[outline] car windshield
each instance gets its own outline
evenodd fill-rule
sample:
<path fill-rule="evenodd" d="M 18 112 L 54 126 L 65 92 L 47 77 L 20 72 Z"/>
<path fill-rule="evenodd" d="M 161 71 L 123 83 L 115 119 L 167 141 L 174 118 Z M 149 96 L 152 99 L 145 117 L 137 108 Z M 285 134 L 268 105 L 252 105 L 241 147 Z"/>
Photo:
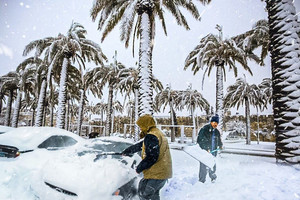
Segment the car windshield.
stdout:
<path fill-rule="evenodd" d="M 74 139 L 70 137 L 66 136 L 54 135 L 56 136 L 52 136 L 47 139 L 37 147 L 40 148 L 44 148 L 48 149 L 57 148 L 55 149 L 59 148 L 71 146 L 77 143 L 78 142 Z"/>
<path fill-rule="evenodd" d="M 95 141 L 90 144 L 91 145 L 85 146 L 89 149 L 87 150 L 85 150 L 78 153 L 79 156 L 85 155 L 87 153 L 94 153 L 98 155 L 98 157 L 100 156 L 103 158 L 107 157 L 109 154 L 112 158 L 116 158 L 119 159 L 120 157 L 120 155 L 110 155 L 111 154 L 117 153 L 117 154 L 122 152 L 123 150 L 132 145 L 132 144 L 125 142 L 116 141 L 102 140 L 95 140 Z"/>
<path fill-rule="evenodd" d="M 120 142 L 115 141 L 111 141 L 103 140 L 104 143 L 99 144 L 97 143 L 92 146 L 90 146 L 94 149 L 105 152 L 122 152 L 123 150 L 131 145 L 130 143 Z"/>

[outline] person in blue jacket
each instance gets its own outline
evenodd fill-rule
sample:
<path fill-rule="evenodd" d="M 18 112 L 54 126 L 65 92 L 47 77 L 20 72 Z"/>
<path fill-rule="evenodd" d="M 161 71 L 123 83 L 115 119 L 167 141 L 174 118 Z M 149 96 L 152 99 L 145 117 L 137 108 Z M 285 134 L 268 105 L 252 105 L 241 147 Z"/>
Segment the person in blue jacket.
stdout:
<path fill-rule="evenodd" d="M 209 152 L 214 156 L 218 155 L 217 154 L 217 149 L 222 149 L 223 147 L 219 130 L 218 131 L 217 126 L 219 122 L 219 117 L 220 116 L 216 115 L 211 118 L 210 123 L 201 128 L 198 135 L 197 142 L 201 148 Z M 206 181 L 207 171 L 207 166 L 200 162 L 199 177 L 199 181 L 204 183 Z M 209 167 L 209 177 L 210 177 L 212 182 L 213 182 L 217 179 L 216 172 L 216 164 L 211 170 Z"/>

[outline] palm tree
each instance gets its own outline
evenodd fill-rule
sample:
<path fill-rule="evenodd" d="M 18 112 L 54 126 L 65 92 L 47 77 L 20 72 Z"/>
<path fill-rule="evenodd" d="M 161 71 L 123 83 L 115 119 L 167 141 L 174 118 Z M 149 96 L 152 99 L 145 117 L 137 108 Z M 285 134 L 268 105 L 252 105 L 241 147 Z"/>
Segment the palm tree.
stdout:
<path fill-rule="evenodd" d="M 273 98 L 273 103 L 274 121 L 276 137 L 276 153 L 275 153 L 277 160 L 286 161 L 292 163 L 300 163 L 300 141 L 299 137 L 300 127 L 299 113 L 300 103 L 300 95 L 299 91 L 300 77 L 299 69 L 300 61 L 300 55 L 299 51 L 300 47 L 299 28 L 299 23 L 295 8 L 292 0 L 286 0 L 282 1 L 278 0 L 266 0 L 267 6 L 269 23 L 270 49 L 271 54 L 272 76 Z"/>
<path fill-rule="evenodd" d="M 114 96 L 114 91 L 118 90 L 118 84 L 120 80 L 119 74 L 120 70 L 125 68 L 125 66 L 121 63 L 117 61 L 117 52 L 115 52 L 115 56 L 113 57 L 114 61 L 108 65 L 102 67 L 98 69 L 94 76 L 95 81 L 100 81 L 99 87 L 100 85 L 101 89 L 107 84 L 108 84 L 108 105 L 106 113 L 106 124 L 105 135 L 108 136 L 111 134 L 112 128 L 111 130 L 112 120 L 112 115 L 113 109 L 112 105 Z"/>
<path fill-rule="evenodd" d="M 11 115 L 12 105 L 13 99 L 15 95 L 15 91 L 16 91 L 18 87 L 18 83 L 17 74 L 15 71 L 12 71 L 1 77 L 2 87 L 2 91 L 8 91 L 8 95 L 6 111 L 4 126 L 10 126 L 11 119 Z"/>
<path fill-rule="evenodd" d="M 24 71 L 27 69 L 34 69 L 35 74 L 33 78 L 32 83 L 35 87 L 32 87 L 33 91 L 32 92 L 34 96 L 33 100 L 35 105 L 33 106 L 35 107 L 37 103 L 37 108 L 35 122 L 33 122 L 35 126 L 42 126 L 43 114 L 46 102 L 46 90 L 47 82 L 46 78 L 47 70 L 47 65 L 40 58 L 34 57 L 30 57 L 26 59 L 21 63 L 19 65 L 17 68 L 18 71 Z M 31 101 L 31 99 L 27 99 L 27 102 Z M 35 115 L 35 113 L 32 114 Z"/>
<path fill-rule="evenodd" d="M 132 92 L 134 95 L 134 102 L 133 106 L 134 114 L 134 121 L 137 121 L 138 117 L 138 86 L 139 88 L 138 81 L 138 77 L 139 71 L 135 68 L 129 67 L 131 68 L 125 68 L 120 70 L 119 74 L 120 80 L 118 88 L 120 88 L 121 93 L 125 93 L 125 101 L 127 96 L 130 99 Z M 139 128 L 135 123 L 134 130 L 134 141 L 138 141 L 139 139 Z"/>
<path fill-rule="evenodd" d="M 120 81 L 118 85 L 119 90 L 120 88 L 121 93 L 126 93 L 125 98 L 127 97 L 131 98 L 130 97 L 133 92 L 134 96 L 134 105 L 135 121 L 137 121 L 138 117 L 138 100 L 139 95 L 138 90 L 139 86 L 138 81 L 139 74 L 139 70 L 135 68 L 125 68 L 120 70 L 119 75 Z M 152 78 L 152 88 L 157 92 L 161 91 L 163 88 L 162 84 L 154 75 Z M 139 128 L 136 124 L 135 127 L 135 135 L 134 140 L 137 141 L 139 140 Z"/>
<path fill-rule="evenodd" d="M 115 112 L 117 112 L 122 113 L 123 111 L 123 107 L 121 103 L 119 101 L 115 100 L 114 102 L 113 100 L 112 107 L 112 111 L 113 109 L 112 114 L 112 118 L 111 129 L 113 133 L 114 131 L 114 122 Z"/>
<path fill-rule="evenodd" d="M 60 73 L 60 81 L 59 88 L 58 105 L 56 126 L 59 128 L 64 128 L 65 124 L 66 104 L 66 84 L 68 73 L 67 75 L 68 68 L 71 64 L 71 62 L 75 63 L 76 62 L 82 67 L 84 68 L 84 63 L 86 60 L 96 62 L 94 63 L 103 65 L 103 59 L 107 59 L 106 58 L 99 45 L 90 40 L 87 40 L 85 36 L 86 35 L 86 31 L 82 25 L 76 22 L 72 22 L 71 26 L 66 35 L 60 34 L 56 37 L 51 37 L 39 40 L 34 41 L 26 46 L 23 54 L 25 55 L 33 49 L 36 48 L 36 54 L 39 55 L 46 49 L 46 57 L 51 64 L 49 66 L 48 74 L 51 74 L 54 67 L 58 65 L 61 68 Z"/>
<path fill-rule="evenodd" d="M 250 105 L 256 106 L 263 105 L 263 103 L 261 100 L 261 96 L 260 90 L 257 85 L 253 84 L 251 85 L 247 83 L 246 78 L 238 78 L 235 83 L 227 88 L 227 93 L 224 99 L 224 107 L 229 108 L 236 106 L 238 110 L 240 105 L 245 105 L 246 128 L 246 144 L 250 145 L 251 141 L 251 137 L 250 134 L 251 132 L 250 127 L 251 129 L 250 122 Z"/>
<path fill-rule="evenodd" d="M 164 16 L 164 9 L 169 10 L 174 17 L 178 24 L 183 26 L 187 29 L 189 29 L 186 19 L 179 8 L 182 7 L 191 13 L 193 17 L 199 20 L 200 19 L 198 11 L 192 1 L 180 0 L 175 0 L 171 1 L 165 0 L 158 1 L 152 0 L 123 0 L 119 1 L 99 0 L 95 0 L 91 12 L 92 19 L 94 22 L 99 14 L 100 18 L 98 24 L 98 29 L 100 30 L 104 29 L 102 36 L 102 42 L 104 40 L 108 33 L 110 33 L 117 25 L 121 20 L 121 40 L 125 42 L 125 47 L 127 47 L 132 34 L 133 34 L 133 44 L 135 37 L 140 38 L 139 55 L 139 78 L 138 82 L 139 86 L 139 115 L 144 114 L 153 114 L 153 90 L 151 81 L 152 77 L 152 55 L 155 32 L 155 18 L 158 17 L 166 34 L 166 28 Z M 202 3 L 205 4 L 210 2 L 210 0 L 198 0 Z"/>
<path fill-rule="evenodd" d="M 250 69 L 247 64 L 246 55 L 244 51 L 236 45 L 235 41 L 231 39 L 227 39 L 223 40 L 222 32 L 222 28 L 218 24 L 216 27 L 219 32 L 219 35 L 208 34 L 208 35 L 201 39 L 200 44 L 196 46 L 192 53 L 191 51 L 185 61 L 184 69 L 186 70 L 192 64 L 192 71 L 194 71 L 194 75 L 201 69 L 205 68 L 203 76 L 202 85 L 203 87 L 204 80 L 206 73 L 209 77 L 213 68 L 216 68 L 216 112 L 220 117 L 219 126 L 222 134 L 224 109 L 223 108 L 223 77 L 227 78 L 226 77 L 226 68 L 228 65 L 229 70 L 233 70 L 235 77 L 237 76 L 237 67 L 235 63 L 236 62 L 240 63 L 245 70 L 249 71 L 252 76 L 252 73 Z"/>
<path fill-rule="evenodd" d="M 271 78 L 264 78 L 260 84 L 258 86 L 261 92 L 264 104 L 264 107 L 268 106 L 266 105 L 268 104 L 272 104 L 272 99 L 273 93 L 272 82 Z"/>
<path fill-rule="evenodd" d="M 5 103 L 5 96 L 7 96 L 8 95 L 7 90 L 3 87 L 2 83 L 3 84 L 1 80 L 1 76 L 0 78 L 0 115 L 2 113 L 3 103 Z"/>
<path fill-rule="evenodd" d="M 170 108 L 170 117 L 172 125 L 173 126 L 176 124 L 177 124 L 176 115 L 174 108 L 176 104 L 176 102 L 175 102 L 178 97 L 178 91 L 174 90 L 171 89 L 170 84 L 168 84 L 166 88 L 157 94 L 155 98 L 155 104 L 156 104 L 159 111 L 162 106 L 163 106 L 163 112 L 168 104 L 169 108 Z M 175 131 L 174 127 L 172 127 L 171 130 L 171 142 L 175 142 Z"/>
<path fill-rule="evenodd" d="M 267 56 L 269 45 L 269 28 L 268 21 L 266 20 L 259 20 L 253 25 L 252 29 L 244 33 L 237 36 L 233 37 L 232 38 L 240 48 L 241 48 L 245 51 L 248 58 L 253 60 L 261 65 L 264 65 L 263 59 Z M 261 52 L 259 57 L 254 54 L 253 51 L 260 47 L 261 47 Z"/>
<path fill-rule="evenodd" d="M 15 81 L 17 81 L 17 97 L 15 103 L 14 111 L 12 121 L 12 127 L 17 127 L 18 123 L 19 115 L 21 108 L 21 102 L 23 93 L 26 95 L 30 95 L 27 93 L 31 93 L 32 95 L 34 88 L 33 90 L 35 83 L 34 85 L 35 79 L 36 67 L 34 66 L 28 68 L 24 68 L 21 63 L 17 68 L 16 74 Z"/>
<path fill-rule="evenodd" d="M 95 83 L 94 77 L 98 69 L 96 68 L 86 72 L 81 79 L 80 90 L 80 99 L 78 115 L 77 130 L 77 134 L 80 135 L 81 133 L 81 129 L 83 117 L 83 113 L 85 102 L 86 96 L 86 92 L 89 91 L 95 96 L 93 97 L 101 98 L 102 94 L 102 91 L 101 91 L 99 86 L 98 85 L 96 81 Z M 80 72 L 81 74 L 83 73 L 81 72 Z"/>
<path fill-rule="evenodd" d="M 129 131 L 130 133 L 130 137 L 134 138 L 132 136 L 132 127 L 133 121 L 135 114 L 135 102 L 129 99 L 126 104 L 125 106 L 128 112 L 127 111 L 128 115 L 129 119 L 130 117 L 129 123 L 130 129 L 129 127 L 130 131 Z M 125 132 L 124 137 L 126 137 L 126 133 Z M 123 131 L 126 132 L 126 129 Z"/>
<path fill-rule="evenodd" d="M 94 106 L 95 108 L 95 114 L 99 114 L 101 118 L 101 124 L 99 125 L 103 126 L 103 116 L 106 112 L 108 110 L 107 108 L 107 104 L 102 101 L 98 103 Z M 100 134 L 102 134 L 101 131 L 100 129 Z M 105 132 L 102 133 L 105 134 Z"/>
<path fill-rule="evenodd" d="M 203 96 L 201 93 L 196 90 L 192 90 L 191 84 L 187 90 L 180 91 L 178 92 L 178 96 L 176 100 L 178 108 L 182 110 L 185 107 L 190 111 L 193 122 L 193 127 L 192 142 L 195 142 L 196 136 L 196 127 L 194 113 L 197 107 L 201 110 L 207 111 L 208 110 L 210 106 L 208 102 Z"/>

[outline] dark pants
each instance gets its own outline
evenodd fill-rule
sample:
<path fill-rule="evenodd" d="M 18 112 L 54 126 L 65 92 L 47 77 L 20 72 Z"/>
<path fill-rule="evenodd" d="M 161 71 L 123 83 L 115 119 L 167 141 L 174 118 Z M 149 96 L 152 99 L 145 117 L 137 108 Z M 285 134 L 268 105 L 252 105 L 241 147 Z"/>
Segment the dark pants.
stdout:
<path fill-rule="evenodd" d="M 209 173 L 209 177 L 210 177 L 212 181 L 216 179 L 217 177 L 215 173 L 216 171 L 216 165 L 213 165 L 215 166 L 211 169 L 212 168 L 208 168 L 207 166 L 200 162 L 199 177 L 199 181 L 204 183 L 206 181 L 207 171 L 207 167 L 208 169 Z"/>
<path fill-rule="evenodd" d="M 160 200 L 160 198 L 159 194 L 160 190 L 165 184 L 167 180 L 167 179 L 160 180 L 154 179 L 144 179 L 143 177 L 139 183 L 138 190 L 138 194 L 140 199 L 143 200 Z"/>

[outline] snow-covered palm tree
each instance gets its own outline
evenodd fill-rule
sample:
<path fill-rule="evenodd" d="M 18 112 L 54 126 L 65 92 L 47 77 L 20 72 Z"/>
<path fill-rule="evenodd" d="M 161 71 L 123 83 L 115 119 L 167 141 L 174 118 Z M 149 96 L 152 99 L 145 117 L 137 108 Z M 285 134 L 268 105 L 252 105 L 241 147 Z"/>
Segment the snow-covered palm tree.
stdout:
<path fill-rule="evenodd" d="M 243 68 L 248 71 L 249 71 L 252 76 L 252 73 L 247 63 L 246 54 L 240 47 L 238 47 L 233 39 L 223 39 L 222 32 L 222 28 L 217 24 L 217 30 L 219 31 L 219 35 L 209 34 L 201 39 L 199 44 L 197 45 L 193 51 L 191 51 L 186 59 L 184 68 L 185 70 L 190 66 L 192 66 L 192 71 L 194 72 L 194 76 L 199 70 L 204 70 L 202 85 L 203 87 L 204 79 L 206 74 L 210 76 L 212 69 L 216 68 L 216 112 L 220 117 L 219 127 L 222 134 L 224 109 L 223 108 L 223 78 L 226 77 L 226 67 L 233 71 L 236 77 L 238 69 L 236 65 L 236 62 L 240 63 Z"/>
<path fill-rule="evenodd" d="M 66 35 L 60 34 L 56 37 L 49 37 L 44 39 L 38 40 L 32 42 L 26 46 L 23 54 L 27 55 L 31 50 L 36 49 L 36 55 L 39 56 L 45 50 L 46 57 L 49 63 L 50 63 L 49 67 L 48 74 L 51 74 L 53 69 L 58 66 L 60 67 L 60 77 L 58 103 L 56 127 L 60 128 L 64 128 L 65 124 L 66 106 L 66 86 L 68 67 L 73 63 L 77 62 L 81 67 L 85 67 L 84 62 L 87 61 L 92 61 L 103 66 L 103 62 L 106 58 L 101 49 L 99 45 L 90 40 L 87 40 L 85 36 L 86 35 L 86 31 L 82 25 L 73 21 Z"/>
<path fill-rule="evenodd" d="M 274 121 L 276 137 L 276 151 L 275 155 L 278 160 L 291 162 L 292 163 L 300 163 L 300 95 L 299 91 L 300 79 L 300 52 L 299 23 L 295 8 L 292 0 L 266 0 L 267 6 L 269 23 L 270 49 L 271 54 L 272 76 L 273 98 L 273 105 Z"/>
<path fill-rule="evenodd" d="M 122 113 L 123 111 L 123 105 L 120 103 L 121 102 L 116 100 L 112 102 L 112 119 L 111 128 L 111 132 L 114 132 L 114 126 L 115 122 L 114 124 L 115 113 L 117 112 Z"/>
<path fill-rule="evenodd" d="M 17 67 L 16 75 L 16 79 L 14 79 L 18 82 L 17 85 L 17 95 L 15 103 L 13 116 L 12 121 L 12 127 L 17 127 L 18 123 L 19 115 L 21 108 L 21 103 L 23 94 L 28 95 L 30 95 L 27 93 L 33 93 L 34 87 L 36 68 L 37 67 L 33 66 L 28 68 L 23 68 L 22 64 Z"/>
<path fill-rule="evenodd" d="M 176 114 L 174 109 L 175 109 L 176 102 L 175 102 L 178 96 L 178 91 L 176 90 L 172 90 L 169 84 L 167 87 L 156 95 L 155 99 L 155 103 L 159 111 L 162 106 L 164 111 L 167 105 L 170 109 L 170 116 L 171 122 L 173 126 L 176 124 Z M 174 142 L 175 140 L 175 130 L 172 126 L 171 133 L 171 142 Z"/>
<path fill-rule="evenodd" d="M 196 136 L 196 126 L 194 114 L 196 108 L 200 108 L 200 110 L 208 110 L 210 106 L 208 102 L 203 96 L 201 93 L 196 90 L 192 90 L 191 85 L 187 90 L 179 91 L 178 92 L 178 96 L 175 102 L 177 103 L 177 107 L 182 110 L 185 107 L 190 111 L 193 122 L 193 127 L 194 125 L 192 137 L 192 142 L 195 142 Z"/>
<path fill-rule="evenodd" d="M 264 106 L 265 108 L 268 104 L 272 104 L 272 99 L 273 93 L 272 82 L 271 78 L 264 78 L 260 84 L 258 86 L 261 92 L 263 101 L 264 102 Z"/>
<path fill-rule="evenodd" d="M 224 102 L 224 107 L 230 108 L 233 107 L 237 106 L 238 110 L 241 104 L 245 106 L 246 128 L 246 144 L 250 144 L 251 142 L 250 132 L 251 133 L 250 127 L 251 129 L 250 122 L 250 105 L 257 106 L 260 104 L 262 105 L 263 103 L 261 100 L 261 95 L 260 90 L 257 85 L 253 84 L 251 86 L 248 82 L 247 84 L 246 78 L 238 78 L 235 83 L 227 88 L 227 94 L 225 95 Z"/>
<path fill-rule="evenodd" d="M 268 21 L 266 20 L 259 20 L 253 25 L 252 29 L 242 34 L 232 37 L 232 38 L 236 43 L 238 47 L 242 48 L 245 52 L 248 58 L 253 60 L 261 65 L 264 65 L 263 59 L 267 56 L 269 45 L 269 28 Z M 255 56 L 254 51 L 261 46 L 260 56 Z"/>
<path fill-rule="evenodd" d="M 134 102 L 133 106 L 134 114 L 134 121 L 137 121 L 138 117 L 138 87 L 139 89 L 138 81 L 138 77 L 139 71 L 135 68 L 131 67 L 129 68 L 125 68 L 120 70 L 119 74 L 120 80 L 118 88 L 120 88 L 121 93 L 125 93 L 125 100 L 127 96 L 128 97 L 130 102 L 131 93 L 132 94 L 133 92 L 134 98 Z M 139 139 L 139 128 L 135 123 L 134 130 L 134 141 L 138 141 Z"/>
<path fill-rule="evenodd" d="M 121 40 L 125 42 L 127 48 L 132 34 L 133 43 L 136 37 L 140 39 L 139 52 L 139 82 L 138 80 L 139 88 L 139 115 L 144 114 L 153 114 L 153 90 L 151 81 L 152 77 L 152 54 L 154 42 L 155 30 L 156 23 L 154 18 L 158 17 L 166 34 L 166 27 L 164 15 L 165 10 L 168 10 L 174 17 L 178 25 L 182 25 L 187 29 L 189 29 L 187 22 L 180 8 L 182 7 L 192 14 L 196 19 L 200 19 L 200 16 L 196 7 L 192 1 L 188 0 L 163 0 L 159 1 L 153 0 L 123 0 L 119 1 L 101 0 L 95 0 L 91 12 L 92 19 L 94 22 L 99 15 L 98 29 L 103 31 L 102 42 L 108 34 L 116 27 L 119 22 L 121 22 Z M 205 4 L 210 2 L 210 0 L 198 0 L 202 3 Z"/>
<path fill-rule="evenodd" d="M 1 76 L 0 79 L 0 115 L 2 112 L 3 104 L 6 103 L 5 98 L 5 96 L 9 96 L 8 95 L 7 91 L 5 87 L 3 87 L 3 84 L 1 80 Z"/>
<path fill-rule="evenodd" d="M 96 83 L 94 77 L 98 69 L 96 68 L 95 68 L 91 70 L 86 72 L 83 76 L 81 80 L 80 89 L 80 99 L 78 113 L 77 132 L 78 135 L 82 134 L 81 133 L 81 129 L 83 117 L 83 112 L 85 104 L 86 98 L 86 92 L 90 92 L 89 91 L 95 96 L 93 97 L 101 98 L 102 94 L 102 92 L 96 80 Z"/>
<path fill-rule="evenodd" d="M 128 114 L 127 116 L 129 117 L 130 131 L 129 131 L 132 138 L 132 127 L 133 121 L 135 114 L 135 102 L 129 99 L 126 104 L 125 107 L 127 110 L 127 114 Z M 124 134 L 124 137 L 126 137 L 126 134 Z M 125 129 L 124 131 L 126 131 Z"/>
<path fill-rule="evenodd" d="M 132 92 L 134 95 L 134 105 L 135 121 L 137 121 L 138 117 L 138 94 L 139 96 L 138 90 L 139 86 L 138 81 L 139 73 L 138 69 L 130 67 L 131 68 L 125 68 L 120 70 L 119 75 L 120 81 L 118 85 L 119 90 L 120 88 L 121 93 L 125 93 L 125 98 L 128 97 L 130 99 Z M 161 82 L 154 76 L 152 76 L 152 84 L 153 84 L 152 88 L 154 88 L 157 92 L 161 91 L 163 87 Z M 135 127 L 135 138 L 134 136 L 135 141 L 139 141 L 139 128 L 136 124 Z"/>
<path fill-rule="evenodd" d="M 98 103 L 94 106 L 95 108 L 95 114 L 99 114 L 101 118 L 101 124 L 99 125 L 103 126 L 103 117 L 107 110 L 107 103 L 105 103 L 102 101 Z M 100 134 L 102 134 L 101 131 L 100 129 Z M 105 133 L 106 132 L 102 133 L 105 134 Z"/>
<path fill-rule="evenodd" d="M 13 99 L 15 95 L 15 91 L 16 91 L 18 87 L 17 74 L 15 71 L 12 71 L 2 76 L 1 77 L 1 83 L 2 91 L 7 91 L 8 95 L 7 102 L 5 118 L 4 125 L 6 126 L 10 126 L 11 118 L 12 105 Z"/>
<path fill-rule="evenodd" d="M 105 135 L 108 136 L 111 134 L 112 116 L 113 108 L 112 108 L 114 96 L 114 92 L 119 89 L 118 86 L 120 79 L 119 74 L 120 70 L 124 69 L 125 67 L 122 63 L 117 61 L 117 52 L 115 52 L 115 56 L 113 57 L 114 61 L 108 65 L 98 68 L 97 71 L 94 76 L 95 81 L 100 81 L 99 86 L 102 89 L 107 83 L 108 85 L 108 105 L 106 113 L 106 124 Z"/>
<path fill-rule="evenodd" d="M 35 126 L 42 126 L 43 116 L 45 106 L 46 102 L 46 92 L 47 82 L 46 78 L 47 70 L 47 65 L 40 58 L 34 57 L 30 57 L 26 59 L 21 63 L 19 65 L 17 68 L 20 72 L 20 70 L 24 71 L 26 69 L 35 68 L 35 75 L 33 82 L 34 81 L 32 84 L 36 87 L 33 87 L 33 93 L 34 97 L 32 103 L 37 104 L 35 105 L 36 109 L 36 113 L 35 122 L 33 122 Z M 32 114 L 35 115 L 35 113 Z"/>

